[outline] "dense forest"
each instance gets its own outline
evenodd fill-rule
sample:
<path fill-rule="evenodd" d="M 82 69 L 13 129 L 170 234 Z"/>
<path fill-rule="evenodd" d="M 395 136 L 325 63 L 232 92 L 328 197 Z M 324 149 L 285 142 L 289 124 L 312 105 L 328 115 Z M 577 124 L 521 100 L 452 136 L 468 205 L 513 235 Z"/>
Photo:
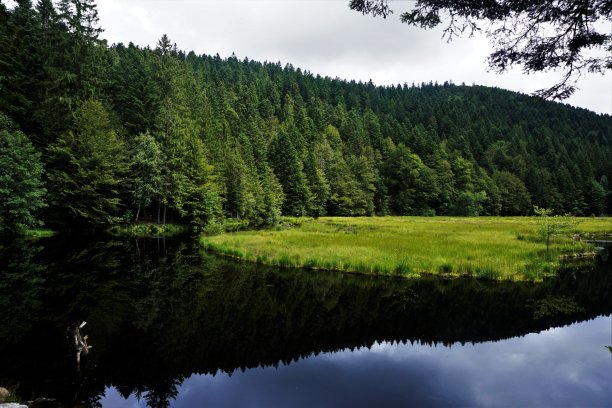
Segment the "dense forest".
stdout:
<path fill-rule="evenodd" d="M 36 225 L 38 218 L 54 228 L 96 228 L 133 221 L 178 222 L 208 229 L 234 217 L 255 228 L 276 224 L 281 215 L 510 215 L 530 215 L 534 205 L 577 215 L 612 214 L 612 117 L 495 88 L 438 83 L 386 86 L 321 77 L 288 65 L 182 52 L 164 34 L 153 49 L 121 44 L 111 46 L 100 38 L 95 0 L 17 0 L 13 8 L 0 1 L 0 230 L 7 232 Z"/>

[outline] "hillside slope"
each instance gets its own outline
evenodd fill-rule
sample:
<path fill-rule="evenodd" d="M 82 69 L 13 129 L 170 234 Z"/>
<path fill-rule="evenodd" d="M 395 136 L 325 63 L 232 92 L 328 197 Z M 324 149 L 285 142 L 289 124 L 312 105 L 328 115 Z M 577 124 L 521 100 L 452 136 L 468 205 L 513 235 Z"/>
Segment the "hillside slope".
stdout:
<path fill-rule="evenodd" d="M 155 50 L 122 44 L 110 46 L 99 40 L 91 18 L 96 6 L 89 0 L 79 14 L 69 9 L 55 10 L 50 2 L 40 2 L 36 8 L 22 1 L 12 10 L 0 4 L 0 130 L 25 132 L 42 154 L 49 207 L 46 218 L 57 224 L 99 226 L 132 219 L 174 220 L 202 226 L 233 216 L 256 226 L 274 224 L 280 215 L 371 215 L 375 214 L 512 215 L 531 214 L 534 205 L 579 215 L 612 213 L 612 117 L 495 88 L 435 83 L 385 87 L 320 77 L 288 65 L 183 53 L 164 35 Z"/>

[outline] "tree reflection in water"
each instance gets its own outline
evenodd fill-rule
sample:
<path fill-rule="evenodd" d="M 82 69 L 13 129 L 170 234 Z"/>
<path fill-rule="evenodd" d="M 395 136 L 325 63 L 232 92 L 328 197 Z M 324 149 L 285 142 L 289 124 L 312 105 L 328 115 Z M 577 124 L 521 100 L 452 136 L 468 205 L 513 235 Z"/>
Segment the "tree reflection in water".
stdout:
<path fill-rule="evenodd" d="M 540 284 L 487 282 L 470 279 L 441 280 L 434 277 L 411 280 L 344 275 L 336 273 L 276 269 L 229 261 L 201 252 L 189 238 L 165 239 L 114 240 L 77 237 L 69 241 L 61 238 L 3 244 L 1 248 L 0 307 L 0 381 L 18 385 L 18 392 L 25 400 L 40 396 L 53 397 L 69 405 L 81 402 L 97 406 L 106 387 L 112 385 L 125 397 L 132 394 L 143 396 L 150 407 L 166 407 L 177 394 L 177 387 L 193 373 L 212 374 L 262 366 L 274 366 L 323 352 L 365 346 L 384 341 L 415 342 L 422 344 L 474 343 L 515 337 L 612 312 L 610 265 L 588 261 L 563 266 L 558 278 Z M 74 350 L 66 337 L 67 326 L 87 320 L 89 339 L 95 346 L 85 358 L 82 372 L 74 371 Z"/>

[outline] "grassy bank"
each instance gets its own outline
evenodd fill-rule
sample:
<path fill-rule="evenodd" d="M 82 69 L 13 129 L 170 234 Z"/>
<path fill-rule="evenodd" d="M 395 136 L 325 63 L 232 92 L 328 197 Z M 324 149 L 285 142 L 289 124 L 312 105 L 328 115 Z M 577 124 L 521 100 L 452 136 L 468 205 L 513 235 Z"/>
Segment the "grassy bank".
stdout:
<path fill-rule="evenodd" d="M 419 276 L 422 272 L 457 276 L 466 275 L 489 279 L 537 280 L 554 273 L 562 254 L 574 254 L 592 251 L 590 245 L 573 239 L 569 236 L 557 237 L 552 244 L 550 256 L 546 258 L 545 245 L 535 234 L 536 217 L 489 217 L 467 218 L 435 217 L 397 217 L 363 218 L 325 217 L 317 220 L 302 218 L 287 220 L 290 226 L 273 230 L 239 232 L 201 238 L 204 247 L 217 253 L 263 264 L 403 276 Z M 612 232 L 611 218 L 581 218 L 576 230 L 586 233 Z"/>

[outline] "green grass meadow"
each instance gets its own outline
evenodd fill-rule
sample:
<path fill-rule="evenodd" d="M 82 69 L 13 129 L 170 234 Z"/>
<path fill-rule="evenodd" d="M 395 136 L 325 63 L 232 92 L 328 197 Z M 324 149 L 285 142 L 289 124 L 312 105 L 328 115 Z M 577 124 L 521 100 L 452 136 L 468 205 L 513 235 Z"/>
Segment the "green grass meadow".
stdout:
<path fill-rule="evenodd" d="M 417 277 L 424 273 L 475 277 L 497 280 L 540 280 L 545 276 L 553 274 L 563 255 L 570 256 L 592 252 L 593 248 L 588 244 L 572 239 L 571 234 L 554 238 L 548 259 L 544 243 L 535 233 L 539 219 L 534 217 L 358 217 L 324 217 L 316 220 L 309 218 L 287 218 L 281 226 L 274 230 L 249 231 L 230 233 L 202 238 L 203 247 L 211 251 L 249 261 L 278 266 L 336 270 L 360 273 Z M 575 233 L 612 233 L 612 218 L 580 218 Z"/>

